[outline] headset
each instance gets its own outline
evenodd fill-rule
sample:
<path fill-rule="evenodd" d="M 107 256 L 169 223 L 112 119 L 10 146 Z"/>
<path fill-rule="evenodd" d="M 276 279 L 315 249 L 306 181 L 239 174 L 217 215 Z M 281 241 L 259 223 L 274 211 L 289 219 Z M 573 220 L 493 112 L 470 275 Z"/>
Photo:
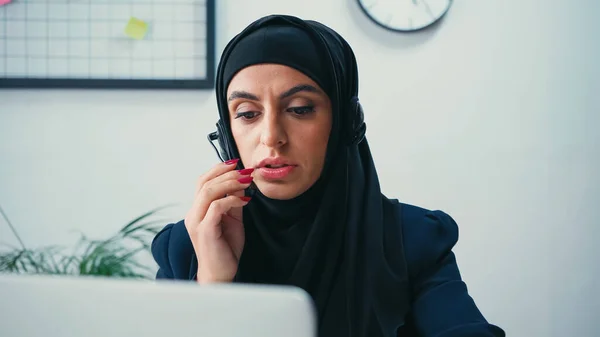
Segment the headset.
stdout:
<path fill-rule="evenodd" d="M 342 125 L 342 132 L 346 135 L 346 142 L 348 146 L 358 145 L 364 140 L 366 132 L 366 124 L 364 120 L 364 112 L 357 96 L 351 97 L 349 109 L 352 115 L 348 119 L 348 125 Z M 216 124 L 217 130 L 208 134 L 207 138 L 222 162 L 233 159 L 229 142 L 223 121 L 219 119 Z M 338 77 L 333 57 L 325 38 L 322 33 L 307 24 L 302 23 L 302 25 L 317 34 L 321 41 L 326 48 L 331 62 L 330 63 L 334 73 L 336 88 L 338 85 Z M 213 141 L 217 141 L 221 151 L 218 150 Z M 338 87 L 335 91 L 339 92 Z"/>

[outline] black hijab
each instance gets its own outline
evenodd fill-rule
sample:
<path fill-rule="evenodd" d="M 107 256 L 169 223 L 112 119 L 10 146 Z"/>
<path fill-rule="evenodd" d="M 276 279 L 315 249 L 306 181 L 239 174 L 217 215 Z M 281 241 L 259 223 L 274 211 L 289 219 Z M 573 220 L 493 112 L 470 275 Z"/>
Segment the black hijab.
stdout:
<path fill-rule="evenodd" d="M 382 194 L 370 150 L 366 139 L 359 143 L 352 142 L 355 100 L 358 93 L 358 72 L 355 57 L 349 44 L 333 30 L 319 23 L 284 15 L 273 15 L 256 20 L 229 42 L 224 51 L 217 72 L 217 100 L 223 128 L 221 138 L 226 136 L 230 157 L 240 158 L 231 133 L 226 93 L 230 81 L 239 70 L 251 65 L 263 63 L 278 63 L 295 68 L 314 80 L 328 94 L 332 104 L 333 121 L 324 168 L 321 177 L 308 191 L 291 200 L 272 200 L 255 189 L 252 200 L 244 209 L 244 222 L 246 230 L 246 242 L 235 281 L 293 285 L 305 289 L 314 300 L 318 314 L 320 336 L 331 336 L 341 332 L 347 336 L 373 336 L 373 324 L 380 326 L 398 319 L 399 311 L 380 301 L 376 293 L 382 287 L 389 290 L 397 278 L 386 268 L 383 243 L 383 223 Z"/>

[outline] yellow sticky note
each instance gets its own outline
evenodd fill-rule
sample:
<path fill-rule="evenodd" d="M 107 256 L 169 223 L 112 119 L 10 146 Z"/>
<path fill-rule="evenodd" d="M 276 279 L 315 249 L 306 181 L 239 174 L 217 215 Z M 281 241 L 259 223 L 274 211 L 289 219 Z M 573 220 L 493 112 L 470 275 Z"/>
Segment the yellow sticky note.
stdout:
<path fill-rule="evenodd" d="M 144 38 L 148 30 L 148 24 L 145 22 L 141 20 L 134 17 L 131 17 L 125 29 L 125 34 L 131 38 L 140 40 Z"/>

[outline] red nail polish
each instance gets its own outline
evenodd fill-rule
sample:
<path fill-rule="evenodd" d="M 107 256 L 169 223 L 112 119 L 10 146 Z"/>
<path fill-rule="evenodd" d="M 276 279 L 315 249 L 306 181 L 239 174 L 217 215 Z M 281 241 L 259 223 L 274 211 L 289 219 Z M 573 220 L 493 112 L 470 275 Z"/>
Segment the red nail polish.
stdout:
<path fill-rule="evenodd" d="M 247 175 L 251 174 L 254 170 L 254 168 L 249 168 L 245 169 L 239 170 L 237 171 L 242 175 Z"/>
<path fill-rule="evenodd" d="M 230 159 L 232 160 L 225 161 L 224 164 L 228 165 L 232 165 L 237 163 L 240 160 L 238 159 Z"/>
<path fill-rule="evenodd" d="M 240 200 L 247 202 L 249 202 L 251 199 L 251 197 L 244 196 L 239 198 L 242 199 Z"/>
<path fill-rule="evenodd" d="M 253 181 L 253 177 L 251 176 L 246 176 L 248 177 L 243 177 L 237 180 L 241 183 L 244 184 L 245 184 L 249 183 Z"/>

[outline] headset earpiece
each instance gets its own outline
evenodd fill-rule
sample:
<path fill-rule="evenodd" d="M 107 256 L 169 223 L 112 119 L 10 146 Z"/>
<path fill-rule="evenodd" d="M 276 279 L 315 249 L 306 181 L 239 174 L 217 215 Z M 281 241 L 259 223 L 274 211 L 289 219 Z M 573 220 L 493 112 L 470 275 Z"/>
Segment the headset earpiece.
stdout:
<path fill-rule="evenodd" d="M 350 145 L 357 145 L 364 140 L 366 132 L 366 124 L 364 121 L 364 112 L 362 106 L 359 101 L 358 97 L 354 96 L 351 100 L 350 109 L 352 115 L 349 119 L 349 124 L 348 128 L 350 137 L 349 142 Z"/>
<path fill-rule="evenodd" d="M 225 137 L 225 132 L 222 121 L 219 119 L 217 123 L 216 122 L 217 131 L 208 134 L 208 139 L 222 162 L 232 159 L 229 150 L 228 144 L 227 137 Z M 219 144 L 220 152 L 214 144 L 215 139 Z"/>
<path fill-rule="evenodd" d="M 219 119 L 216 125 L 217 127 L 217 131 L 219 135 L 218 140 L 219 145 L 221 149 L 221 154 L 223 158 L 223 162 L 232 159 L 230 154 L 229 152 L 230 150 L 228 141 L 223 123 L 221 119 Z"/>

